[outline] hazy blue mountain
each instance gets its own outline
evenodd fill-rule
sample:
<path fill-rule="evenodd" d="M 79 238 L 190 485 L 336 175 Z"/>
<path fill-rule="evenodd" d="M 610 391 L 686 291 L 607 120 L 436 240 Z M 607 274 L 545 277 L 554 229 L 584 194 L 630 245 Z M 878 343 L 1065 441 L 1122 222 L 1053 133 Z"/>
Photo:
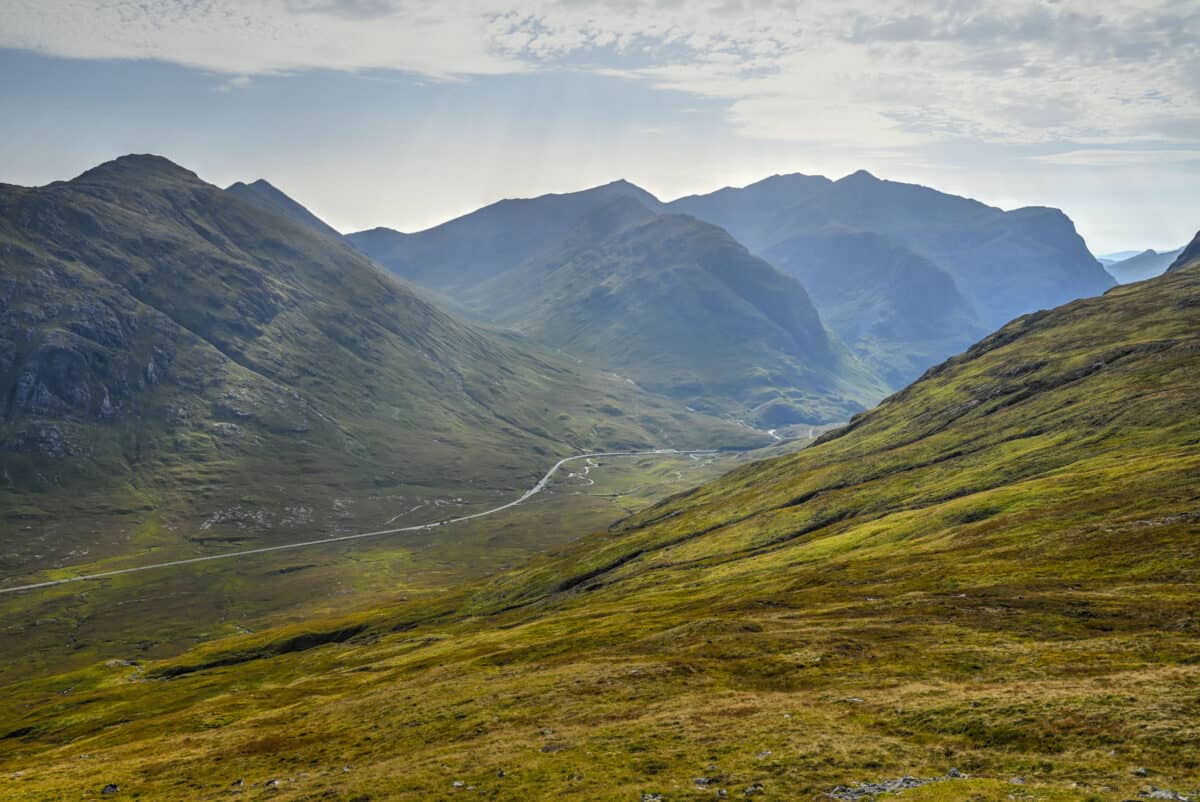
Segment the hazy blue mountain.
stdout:
<path fill-rule="evenodd" d="M 577 224 L 583 215 L 610 200 L 621 197 L 632 197 L 651 209 L 661 208 L 661 203 L 648 192 L 624 180 L 574 193 L 545 195 L 536 198 L 503 200 L 425 231 L 408 234 L 383 227 L 349 234 L 348 239 L 358 248 L 395 274 L 421 285 L 443 292 L 469 286 L 514 266 L 549 246 L 554 247 Z"/>
<path fill-rule="evenodd" d="M 1200 261 L 1200 232 L 1198 232 L 1191 242 L 1186 246 L 1172 264 L 1168 267 L 1168 272 L 1180 270 L 1190 266 Z"/>
<path fill-rule="evenodd" d="M 1100 255 L 1096 259 L 1106 266 L 1129 259 L 1137 255 L 1142 252 L 1134 250 L 1126 250 Z"/>
<path fill-rule="evenodd" d="M 705 411 L 743 414 L 764 426 L 843 419 L 881 397 L 887 389 L 828 334 L 802 285 L 751 254 L 722 229 L 689 216 L 656 214 L 629 196 L 609 202 L 584 218 L 559 246 L 460 293 L 458 300 L 479 316 L 516 329 L 572 355 L 631 377 L 639 384 Z"/>
<path fill-rule="evenodd" d="M 226 188 L 227 192 L 249 202 L 287 217 L 325 235 L 341 239 L 342 235 L 299 203 L 265 180 L 260 179 L 248 184 L 239 181 Z"/>
<path fill-rule="evenodd" d="M 743 188 L 726 187 L 708 194 L 687 196 L 670 202 L 670 208 L 722 226 L 745 244 L 754 249 L 759 242 L 769 239 L 768 232 L 779 210 L 791 207 L 817 195 L 829 188 L 833 182 L 826 177 L 797 174 L 772 176 Z"/>
<path fill-rule="evenodd" d="M 736 205 L 736 214 L 725 211 L 735 206 L 728 197 L 709 205 L 697 198 L 681 199 L 679 207 L 725 228 L 754 251 L 772 260 L 796 265 L 804 262 L 807 239 L 831 229 L 861 231 L 884 235 L 947 272 L 974 308 L 980 323 L 990 329 L 1020 314 L 1102 292 L 1114 283 L 1088 251 L 1069 219 L 1059 210 L 1032 206 L 1007 212 L 975 201 L 915 185 L 881 180 L 862 170 L 842 179 L 822 185 L 820 178 L 798 176 L 794 198 L 779 189 L 787 185 L 785 176 L 738 190 L 723 190 L 725 197 L 741 193 L 749 197 Z"/>
<path fill-rule="evenodd" d="M 824 321 L 864 362 L 893 387 L 903 387 L 950 354 L 961 351 L 987 332 L 949 273 L 889 237 L 877 233 L 827 228 L 820 233 L 795 237 L 769 249 L 768 256 L 782 270 L 798 278 L 810 294 Z"/>
<path fill-rule="evenodd" d="M 1145 280 L 1162 274 L 1183 251 L 1182 247 L 1169 252 L 1158 252 L 1152 249 L 1148 249 L 1130 258 L 1106 265 L 1106 271 L 1122 284 Z"/>

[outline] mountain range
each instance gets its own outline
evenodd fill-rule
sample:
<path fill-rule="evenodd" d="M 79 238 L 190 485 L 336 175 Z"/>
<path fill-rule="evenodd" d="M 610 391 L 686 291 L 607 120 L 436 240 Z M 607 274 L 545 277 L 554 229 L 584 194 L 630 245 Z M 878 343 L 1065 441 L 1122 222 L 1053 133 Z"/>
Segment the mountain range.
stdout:
<path fill-rule="evenodd" d="M 775 176 L 740 189 L 730 188 L 674 201 L 672 207 L 722 226 L 750 248 L 809 287 L 832 328 L 873 368 L 898 389 L 935 363 L 1018 315 L 1106 291 L 1114 282 L 1089 252 L 1068 218 L 1059 210 L 1035 206 L 1007 211 L 922 186 L 882 180 L 863 170 L 838 180 L 798 174 Z"/>
<path fill-rule="evenodd" d="M 0 436 L 4 520 L 34 533 L 6 550 L 7 568 L 29 568 L 27 558 L 56 559 L 79 544 L 65 520 L 84 519 L 94 528 L 108 515 L 141 522 L 153 511 L 193 529 L 206 519 L 270 538 L 283 529 L 354 526 L 353 501 L 392 487 L 461 488 L 466 475 L 478 488 L 526 488 L 556 457 L 575 451 L 634 447 L 747 445 L 770 440 L 762 434 L 691 412 L 614 376 L 600 374 L 503 333 L 483 329 L 446 314 L 393 278 L 270 187 L 260 184 L 223 191 L 159 156 L 129 156 L 96 167 L 75 179 L 38 188 L 0 186 L 0 309 L 0 384 L 4 407 Z M 127 548 L 122 536 L 96 550 Z"/>
<path fill-rule="evenodd" d="M 1163 274 L 1182 252 L 1183 247 L 1175 250 L 1161 253 L 1152 249 L 1148 249 L 1128 258 L 1106 264 L 1105 268 L 1118 282 L 1124 284 L 1148 279 Z"/>
<path fill-rule="evenodd" d="M 1029 208 L 1006 211 L 923 187 L 879 180 L 862 170 L 838 181 L 800 174 L 773 177 L 741 189 L 730 188 L 664 203 L 626 180 L 567 195 L 504 201 L 426 231 L 408 234 L 380 228 L 348 235 L 350 241 L 388 269 L 487 319 L 526 329 L 554 348 L 568 345 L 554 330 L 490 307 L 483 283 L 494 291 L 512 276 L 529 274 L 528 263 L 579 261 L 581 255 L 563 243 L 587 213 L 618 197 L 631 199 L 655 214 L 684 214 L 720 227 L 769 265 L 799 281 L 831 336 L 834 352 L 844 344 L 858 361 L 820 362 L 819 349 L 779 350 L 752 365 L 761 374 L 786 361 L 808 362 L 809 374 L 832 371 L 836 381 L 801 386 L 831 412 L 879 399 L 879 385 L 897 390 L 931 366 L 1014 316 L 1106 290 L 1114 282 L 1089 252 L 1067 217 L 1055 209 Z M 680 396 L 704 409 L 729 410 L 731 401 L 759 421 L 761 393 L 749 386 L 728 388 L 718 402 L 706 393 Z M 592 351 L 601 364 L 629 369 L 625 344 L 614 340 L 607 352 Z M 814 419 L 815 404 L 793 404 L 781 394 L 769 409 L 790 405 L 792 417 Z M 551 290 L 540 296 L 544 307 L 566 307 Z M 674 330 L 681 341 L 695 336 L 694 330 L 682 325 Z M 603 261 L 603 248 L 593 248 L 592 261 Z M 636 257 L 650 268 L 652 253 Z M 525 283 L 524 292 L 538 294 L 537 287 Z M 748 271 L 745 282 L 765 274 Z M 742 297 L 762 292 L 748 289 Z"/>

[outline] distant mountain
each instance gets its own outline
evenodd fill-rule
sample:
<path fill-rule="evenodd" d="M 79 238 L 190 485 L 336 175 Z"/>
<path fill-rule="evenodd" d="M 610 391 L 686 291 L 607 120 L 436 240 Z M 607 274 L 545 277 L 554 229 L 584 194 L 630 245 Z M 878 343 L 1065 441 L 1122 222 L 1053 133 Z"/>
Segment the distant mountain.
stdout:
<path fill-rule="evenodd" d="M 476 285 L 458 289 L 457 299 L 481 318 L 520 330 L 534 339 L 630 377 L 639 384 L 705 411 L 745 414 L 763 427 L 842 420 L 880 397 L 887 389 L 829 335 L 801 284 L 750 253 L 722 229 L 684 215 L 657 215 L 631 196 L 611 201 L 583 218 L 561 245 Z"/>
<path fill-rule="evenodd" d="M 194 174 L 158 156 L 130 156 L 96 167 L 73 180 L 36 188 L 0 185 L 0 393 L 0 504 L 5 517 L 38 522 L 54 507 L 57 522 L 78 514 L 157 514 L 195 524 L 202 515 L 260 532 L 299 499 L 319 517 L 341 504 L 336 521 L 352 515 L 347 500 L 395 487 L 460 488 L 468 475 L 477 487 L 521 488 L 557 455 L 585 448 L 746 443 L 754 434 L 686 411 L 614 377 L 603 376 L 500 335 L 459 322 L 418 297 L 338 237 L 203 182 Z"/>
<path fill-rule="evenodd" d="M 788 240 L 773 249 L 776 266 L 799 279 L 808 290 L 823 319 L 844 342 L 852 344 L 859 357 L 894 388 L 906 385 L 948 354 L 958 352 L 988 333 L 948 272 L 887 236 L 870 232 L 831 229 L 796 241 Z"/>
<path fill-rule="evenodd" d="M 1133 250 L 1126 250 L 1097 256 L 1097 260 L 1107 267 L 1108 265 L 1127 260 L 1138 255 L 1143 252 Z"/>
<path fill-rule="evenodd" d="M 1148 249 L 1132 257 L 1106 265 L 1106 271 L 1122 284 L 1145 280 L 1163 274 L 1184 249 L 1180 248 L 1173 251 L 1160 253 L 1152 249 Z"/>
<path fill-rule="evenodd" d="M 551 194 L 529 199 L 504 200 L 422 232 L 407 235 L 388 228 L 378 228 L 347 235 L 350 242 L 377 262 L 403 278 L 443 292 L 469 286 L 519 264 L 549 246 L 555 246 L 574 228 L 584 214 L 613 199 L 627 197 L 637 200 L 649 209 L 660 209 L 661 203 L 647 192 L 623 179 L 598 187 L 569 194 Z"/>
<path fill-rule="evenodd" d="M 238 182 L 226 188 L 226 192 L 263 208 L 280 214 L 325 235 L 341 239 L 342 235 L 299 203 L 262 178 L 250 184 Z"/>
<path fill-rule="evenodd" d="M 1200 261 L 1200 231 L 1182 251 L 1172 264 L 1168 267 L 1168 272 L 1172 272 L 1180 270 L 1193 265 Z"/>
<path fill-rule="evenodd" d="M 1105 291 L 1114 283 L 1088 251 L 1069 219 L 1056 209 L 1033 207 L 1007 211 L 917 185 L 881 180 L 863 170 L 837 181 L 811 176 L 777 176 L 741 189 L 728 188 L 705 196 L 684 198 L 667 205 L 726 228 L 756 253 L 811 284 L 815 272 L 840 269 L 827 259 L 833 239 L 861 232 L 885 238 L 874 245 L 875 258 L 861 260 L 854 268 L 856 279 L 837 288 L 838 276 L 817 298 L 818 309 L 831 311 L 830 319 L 841 318 L 840 329 L 870 330 L 881 314 L 897 319 L 930 311 L 908 308 L 900 300 L 884 312 L 885 297 L 867 306 L 863 321 L 849 321 L 829 308 L 830 297 L 842 298 L 845 309 L 853 306 L 851 291 L 857 286 L 904 281 L 897 274 L 911 269 L 927 275 L 930 264 L 950 277 L 967 308 L 948 296 L 947 325 L 971 311 L 975 328 L 962 332 L 957 342 L 969 341 L 981 328 L 988 331 L 1021 314 Z M 917 364 L 949 355 L 956 347 L 951 339 L 938 349 L 927 339 L 894 342 L 900 350 L 927 355 L 896 375 L 911 378 Z M 873 352 L 872 343 L 849 341 L 863 355 Z M 924 281 L 914 272 L 913 282 Z"/>
<path fill-rule="evenodd" d="M 833 182 L 824 176 L 812 176 L 800 174 L 773 175 L 743 188 L 726 187 L 708 194 L 687 196 L 671 202 L 669 208 L 722 226 L 745 244 L 755 249 L 755 243 L 769 241 L 777 212 L 819 195 L 832 186 Z"/>

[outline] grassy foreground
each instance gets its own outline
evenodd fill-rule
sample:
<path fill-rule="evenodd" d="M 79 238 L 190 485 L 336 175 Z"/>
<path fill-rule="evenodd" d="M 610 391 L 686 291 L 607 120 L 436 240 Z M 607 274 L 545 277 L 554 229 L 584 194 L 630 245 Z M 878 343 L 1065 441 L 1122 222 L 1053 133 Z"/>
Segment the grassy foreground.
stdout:
<path fill-rule="evenodd" d="M 743 467 L 512 571 L 435 597 L 205 645 L 178 658 L 141 665 L 111 663 L 5 687 L 0 706 L 0 796 L 7 799 L 79 799 L 114 783 L 119 799 L 659 799 L 816 799 L 840 785 L 912 775 L 938 780 L 903 792 L 905 800 L 1125 800 L 1162 789 L 1190 796 L 1200 783 L 1200 271 L 1193 268 L 1018 320 L 806 451 Z"/>

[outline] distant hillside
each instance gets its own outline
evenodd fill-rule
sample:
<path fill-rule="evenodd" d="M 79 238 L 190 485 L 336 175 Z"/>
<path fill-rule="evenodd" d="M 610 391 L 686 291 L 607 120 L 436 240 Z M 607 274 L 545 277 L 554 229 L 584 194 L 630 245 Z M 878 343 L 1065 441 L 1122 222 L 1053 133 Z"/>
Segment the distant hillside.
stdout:
<path fill-rule="evenodd" d="M 1125 250 L 1097 256 L 1097 260 L 1101 262 L 1101 264 L 1105 266 L 1129 259 L 1142 252 L 1134 250 Z"/>
<path fill-rule="evenodd" d="M 242 793 L 301 799 L 687 800 L 712 798 L 786 800 L 895 798 L 928 801 L 1187 799 L 1200 782 L 1195 746 L 1200 684 L 1200 484 L 1200 265 L 1013 321 L 845 427 L 797 454 L 752 464 L 486 582 L 337 620 L 312 620 L 207 645 L 174 659 L 136 666 L 117 661 L 8 688 L 0 696 L 0 768 L 26 799 L 79 798 L 109 782 L 145 799 Z"/>
<path fill-rule="evenodd" d="M 808 290 L 823 319 L 843 341 L 852 345 L 858 357 L 894 388 L 904 386 L 947 355 L 962 350 L 987 332 L 949 273 L 889 237 L 874 233 L 831 228 L 815 235 L 803 235 L 800 241 L 786 241 L 773 249 L 776 266 L 799 279 Z"/>
<path fill-rule="evenodd" d="M 554 246 L 576 225 L 584 214 L 616 198 L 629 197 L 654 210 L 662 205 L 651 194 L 623 180 L 575 193 L 546 195 L 531 199 L 504 200 L 422 232 L 405 234 L 384 227 L 346 235 L 352 244 L 397 275 L 426 287 L 450 294 L 457 288 L 467 287 L 515 266 L 546 248 Z"/>
<path fill-rule="evenodd" d="M 541 343 L 618 373 L 700 410 L 744 418 L 764 428 L 799 422 L 820 423 L 839 420 L 876 402 L 889 389 L 825 330 L 803 287 L 748 253 L 724 231 L 680 215 L 654 220 L 665 208 L 652 194 L 621 181 L 576 193 L 500 202 L 427 231 L 405 235 L 382 229 L 349 235 L 349 240 L 380 263 L 479 318 L 520 330 Z"/>
<path fill-rule="evenodd" d="M 744 415 L 762 427 L 843 420 L 883 396 L 886 388 L 827 333 L 801 284 L 750 254 L 723 230 L 684 215 L 657 215 L 629 197 L 605 205 L 583 219 L 561 245 L 471 288 L 460 289 L 458 300 L 481 317 L 526 333 L 534 339 L 634 379 L 640 385 L 675 398 L 704 411 Z"/>
<path fill-rule="evenodd" d="M 341 239 L 341 234 L 309 211 L 309 210 L 265 180 L 260 179 L 249 184 L 238 182 L 226 188 L 227 192 L 267 210 L 275 212 L 325 235 Z"/>
<path fill-rule="evenodd" d="M 746 443 L 753 433 L 695 415 L 613 377 L 603 376 L 454 319 L 424 301 L 341 240 L 200 181 L 193 173 L 156 156 L 130 156 L 102 165 L 72 180 L 34 189 L 0 185 L 0 345 L 0 383 L 4 414 L 0 425 L 3 519 L 36 532 L 77 515 L 88 517 L 92 531 L 107 514 L 138 523 L 155 514 L 180 522 L 266 536 L 289 521 L 308 530 L 353 525 L 355 499 L 391 487 L 524 488 L 559 455 L 587 448 Z M 4 559 L 23 566 L 23 551 L 51 555 L 87 539 L 87 529 L 71 529 L 70 535 L 12 545 Z"/>
<path fill-rule="evenodd" d="M 1106 269 L 1118 282 L 1122 284 L 1145 280 L 1160 275 L 1165 272 L 1168 268 L 1182 252 L 1184 248 L 1180 248 L 1173 251 L 1160 253 L 1152 249 L 1148 249 L 1132 257 L 1106 265 Z"/>
<path fill-rule="evenodd" d="M 971 338 L 1021 314 L 1105 291 L 1114 283 L 1088 251 L 1068 218 L 1056 209 L 1034 207 L 1007 211 L 921 186 L 881 180 L 862 170 L 835 182 L 813 175 L 777 176 L 746 187 L 681 199 L 667 205 L 724 227 L 755 252 L 810 285 L 818 272 L 841 272 L 841 266 L 828 260 L 832 242 L 843 235 L 851 237 L 840 249 L 849 257 L 860 233 L 877 237 L 873 255 L 861 251 L 852 269 L 854 283 L 832 274 L 816 299 L 821 315 L 840 320 L 836 328 L 845 338 L 847 330 L 872 331 L 880 317 L 910 323 L 920 331 L 914 339 L 891 340 L 896 352 L 915 355 L 890 374 L 897 387 Z M 912 307 L 902 294 L 891 304 L 886 294 L 876 293 L 859 320 L 850 320 L 857 287 L 903 286 L 905 270 L 913 270 L 912 283 L 921 285 L 930 265 L 951 277 L 958 297 L 942 309 Z M 881 356 L 875 339 L 846 341 L 878 371 Z M 946 332 L 957 331 L 957 336 L 929 337 L 926 327 L 930 323 Z M 971 318 L 969 328 L 956 328 L 965 316 Z M 839 314 L 830 304 L 831 300 L 843 309 Z"/>

